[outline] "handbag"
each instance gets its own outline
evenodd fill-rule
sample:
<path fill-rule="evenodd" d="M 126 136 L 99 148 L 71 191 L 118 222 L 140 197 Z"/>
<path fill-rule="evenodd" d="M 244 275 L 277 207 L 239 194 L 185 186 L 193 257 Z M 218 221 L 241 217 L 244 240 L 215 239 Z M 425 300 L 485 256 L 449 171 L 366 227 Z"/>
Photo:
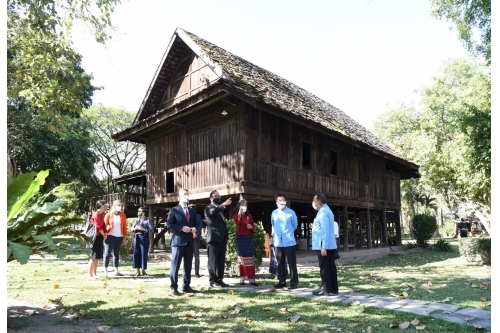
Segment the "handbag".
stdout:
<path fill-rule="evenodd" d="M 84 234 L 93 242 L 95 241 L 97 234 L 95 225 L 90 221 L 88 221 L 86 227 L 84 231 Z"/>

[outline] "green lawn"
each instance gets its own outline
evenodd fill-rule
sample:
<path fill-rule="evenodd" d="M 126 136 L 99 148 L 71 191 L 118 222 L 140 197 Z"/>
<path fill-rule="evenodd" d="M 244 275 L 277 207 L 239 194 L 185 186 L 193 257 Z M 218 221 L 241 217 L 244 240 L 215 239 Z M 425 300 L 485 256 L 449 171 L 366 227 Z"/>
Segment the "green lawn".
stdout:
<path fill-rule="evenodd" d="M 282 331 L 305 332 L 317 331 L 368 332 L 393 332 L 392 324 L 418 320 L 418 326 L 425 326 L 425 332 L 476 332 L 475 327 L 457 324 L 430 317 L 372 307 L 348 306 L 342 303 L 333 303 L 267 292 L 262 294 L 236 291 L 232 294 L 225 290 L 215 290 L 204 288 L 201 293 L 191 296 L 171 297 L 165 281 L 160 285 L 156 280 L 112 279 L 97 281 L 86 281 L 86 271 L 71 264 L 46 258 L 31 260 L 26 266 L 12 262 L 7 265 L 8 297 L 25 300 L 43 305 L 56 303 L 60 297 L 60 309 L 86 312 L 84 317 L 98 319 L 102 324 L 120 328 L 124 332 L 131 332 L 138 327 L 144 332 L 212 332 L 219 331 L 278 332 Z M 446 303 L 463 307 L 476 307 L 491 310 L 491 275 L 489 266 L 470 266 L 462 262 L 457 253 L 422 252 L 374 260 L 363 264 L 346 264 L 339 269 L 340 291 L 352 290 L 358 292 L 388 296 L 391 291 L 400 295 L 407 293 L 407 297 L 431 302 L 449 299 Z M 318 268 L 299 272 L 300 286 L 306 287 L 320 284 Z M 157 278 L 164 277 L 169 273 L 164 263 L 157 264 L 151 263 L 147 272 Z M 287 319 L 300 314 L 300 318 L 296 323 Z M 124 262 L 120 266 L 130 267 L 130 263 Z M 410 325 L 411 330 L 415 331 L 416 326 Z M 266 280 L 271 284 L 276 280 Z"/>

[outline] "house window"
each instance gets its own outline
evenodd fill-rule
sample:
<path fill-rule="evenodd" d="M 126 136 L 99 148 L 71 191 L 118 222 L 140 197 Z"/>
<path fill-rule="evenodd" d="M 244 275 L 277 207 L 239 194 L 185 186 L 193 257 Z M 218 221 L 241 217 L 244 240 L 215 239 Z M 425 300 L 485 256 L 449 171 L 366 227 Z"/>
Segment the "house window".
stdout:
<path fill-rule="evenodd" d="M 337 175 L 338 173 L 338 167 L 337 152 L 333 151 L 331 151 L 330 154 L 330 174 L 333 175 Z"/>
<path fill-rule="evenodd" d="M 302 168 L 305 169 L 311 169 L 312 167 L 312 147 L 310 144 L 303 142 L 302 145 Z"/>
<path fill-rule="evenodd" d="M 166 176 L 166 185 L 167 193 L 173 193 L 175 192 L 174 179 L 174 172 L 172 171 L 173 172 L 168 172 Z"/>

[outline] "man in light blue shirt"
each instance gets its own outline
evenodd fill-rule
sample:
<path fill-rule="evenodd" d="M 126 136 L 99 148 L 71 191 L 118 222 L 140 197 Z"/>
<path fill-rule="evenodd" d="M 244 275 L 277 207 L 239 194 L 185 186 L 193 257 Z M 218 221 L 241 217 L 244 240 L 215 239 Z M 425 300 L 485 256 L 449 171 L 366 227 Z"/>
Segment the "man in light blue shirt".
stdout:
<path fill-rule="evenodd" d="M 298 224 L 297 218 L 295 212 L 286 206 L 286 198 L 284 194 L 278 194 L 276 197 L 276 201 L 278 208 L 271 213 L 271 223 L 273 228 L 272 237 L 273 244 L 276 250 L 276 258 L 278 262 L 278 276 L 279 282 L 273 286 L 276 288 L 286 287 L 286 280 L 287 276 L 286 261 L 290 269 L 290 284 L 289 289 L 296 289 L 298 286 L 298 277 L 296 261 L 296 242 L 294 234 Z"/>
<path fill-rule="evenodd" d="M 325 296 L 336 294 L 338 294 L 338 290 L 337 271 L 335 263 L 335 252 L 337 249 L 337 245 L 335 235 L 334 217 L 332 211 L 326 203 L 326 197 L 321 193 L 317 193 L 314 197 L 312 204 L 313 208 L 318 211 L 315 219 L 314 220 L 312 231 L 312 249 L 317 251 L 320 272 L 322 283 L 322 287 L 318 290 L 313 292 L 314 295 Z"/>

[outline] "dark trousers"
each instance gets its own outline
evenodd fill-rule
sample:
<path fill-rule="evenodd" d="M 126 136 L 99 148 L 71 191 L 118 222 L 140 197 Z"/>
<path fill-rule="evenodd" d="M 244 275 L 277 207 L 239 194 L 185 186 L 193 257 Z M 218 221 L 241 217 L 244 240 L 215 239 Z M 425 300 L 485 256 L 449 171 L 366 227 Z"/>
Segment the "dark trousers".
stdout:
<path fill-rule="evenodd" d="M 187 245 L 183 246 L 172 246 L 171 268 L 170 275 L 171 284 L 171 288 L 178 288 L 178 274 L 181 262 L 182 259 L 184 263 L 183 270 L 183 288 L 189 287 L 191 280 L 191 272 L 193 252 L 193 245 Z"/>
<path fill-rule="evenodd" d="M 199 268 L 200 264 L 199 253 L 200 242 L 201 236 L 198 236 L 198 237 L 194 239 L 193 249 L 193 253 L 195 264 L 195 275 L 199 275 Z"/>
<path fill-rule="evenodd" d="M 338 293 L 338 288 L 337 271 L 335 263 L 335 259 L 334 255 L 337 250 L 327 250 L 327 256 L 322 256 L 320 250 L 317 250 L 318 259 L 320 270 L 320 274 L 322 282 L 322 289 L 331 292 Z"/>
<path fill-rule="evenodd" d="M 120 250 L 124 237 L 117 237 L 110 235 L 108 235 L 105 242 L 104 247 L 105 245 L 105 250 L 104 267 L 107 268 L 109 264 L 111 256 L 111 252 L 113 252 L 113 267 L 118 267 Z"/>
<path fill-rule="evenodd" d="M 150 244 L 149 233 L 136 233 L 134 237 L 133 259 L 133 263 L 132 268 L 142 268 L 142 270 L 146 270 L 147 268 L 148 253 Z"/>
<path fill-rule="evenodd" d="M 208 255 L 208 263 L 209 283 L 218 283 L 222 281 L 224 276 L 225 257 L 226 251 L 226 244 L 221 242 L 222 243 L 210 243 L 207 245 Z"/>
<path fill-rule="evenodd" d="M 278 262 L 278 278 L 280 283 L 286 283 L 287 271 L 286 264 L 288 263 L 290 270 L 290 285 L 294 286 L 298 285 L 298 276 L 296 260 L 296 246 L 282 247 L 275 247 L 276 253 L 276 258 Z"/>

